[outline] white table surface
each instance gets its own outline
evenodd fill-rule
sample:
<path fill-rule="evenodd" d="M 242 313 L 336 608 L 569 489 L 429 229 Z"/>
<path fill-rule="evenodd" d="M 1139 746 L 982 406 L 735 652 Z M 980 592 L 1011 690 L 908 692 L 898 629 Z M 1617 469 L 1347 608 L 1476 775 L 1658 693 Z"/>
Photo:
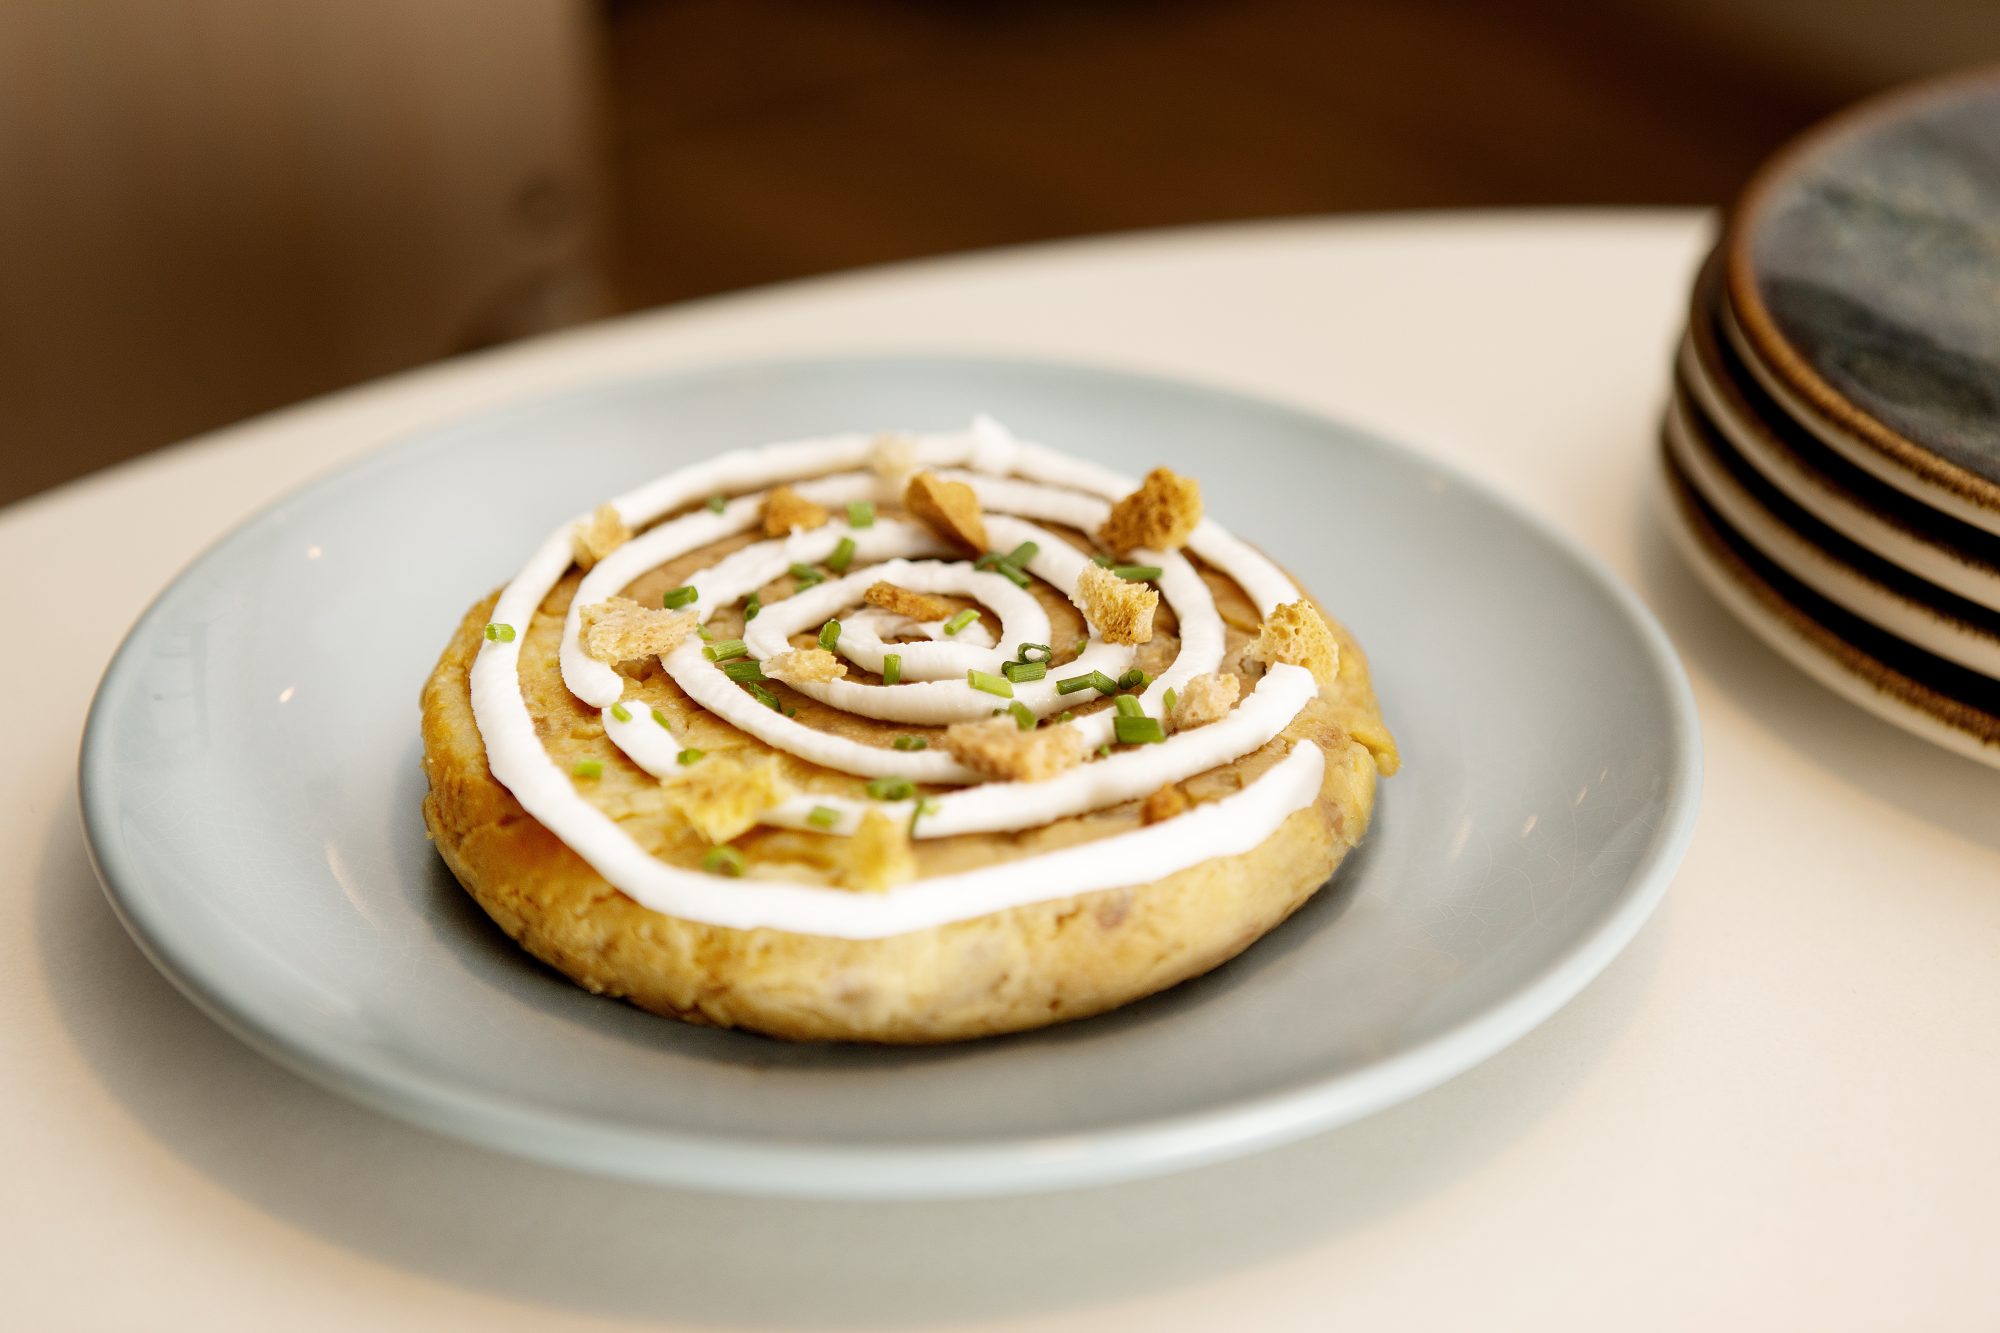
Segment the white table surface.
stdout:
<path fill-rule="evenodd" d="M 2000 776 L 1907 737 L 1812 686 L 1713 607 L 1666 547 L 1655 514 L 1655 431 L 1684 292 L 1710 222 L 1688 211 L 1396 217 L 1206 229 L 1034 248 L 855 274 L 648 314 L 457 361 L 249 422 L 0 512 L 0 560 L 17 647 L 0 659 L 7 713 L 0 810 L 7 854 L 0 905 L 0 1258 L 2 1323 L 21 1328 L 390 1329 L 920 1327 L 1024 1328 L 1993 1329 L 2000 1316 Z M 1477 1071 L 1373 1120 L 1258 1157 L 1138 1184 L 1003 1201 L 846 1206 L 716 1198 L 591 1179 L 465 1147 L 359 1109 L 276 1068 L 206 1021 L 145 963 L 107 909 L 84 858 L 73 792 L 76 745 L 89 692 L 122 632 L 162 581 L 220 532 L 289 487 L 412 429 L 494 401 L 661 366 L 797 350 L 996 349 L 1177 372 L 1308 405 L 1372 426 L 1479 476 L 1572 533 L 1636 586 L 1684 653 L 1702 713 L 1708 758 L 1705 810 L 1692 850 L 1661 912 L 1605 975 L 1545 1026 Z"/>

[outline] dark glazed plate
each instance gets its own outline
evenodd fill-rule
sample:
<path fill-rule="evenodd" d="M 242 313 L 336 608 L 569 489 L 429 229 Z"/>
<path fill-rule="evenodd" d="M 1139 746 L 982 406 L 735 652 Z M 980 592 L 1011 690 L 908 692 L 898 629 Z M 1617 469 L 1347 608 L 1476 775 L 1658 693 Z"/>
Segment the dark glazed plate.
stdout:
<path fill-rule="evenodd" d="M 1726 242 L 1728 327 L 1750 369 L 1788 413 L 1860 468 L 1954 517 L 2000 533 L 2000 72 L 1987 71 L 1864 103 L 1809 133 L 1769 163 L 1745 192 Z"/>

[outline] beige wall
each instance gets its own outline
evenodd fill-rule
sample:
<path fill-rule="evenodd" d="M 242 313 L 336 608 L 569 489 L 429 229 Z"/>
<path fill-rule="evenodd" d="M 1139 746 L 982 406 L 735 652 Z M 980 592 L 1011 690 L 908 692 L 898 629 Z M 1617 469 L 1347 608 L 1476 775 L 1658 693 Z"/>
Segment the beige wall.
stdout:
<path fill-rule="evenodd" d="M 347 383 L 600 310 L 595 7 L 573 0 L 0 0 L 0 502 L 117 457 Z"/>

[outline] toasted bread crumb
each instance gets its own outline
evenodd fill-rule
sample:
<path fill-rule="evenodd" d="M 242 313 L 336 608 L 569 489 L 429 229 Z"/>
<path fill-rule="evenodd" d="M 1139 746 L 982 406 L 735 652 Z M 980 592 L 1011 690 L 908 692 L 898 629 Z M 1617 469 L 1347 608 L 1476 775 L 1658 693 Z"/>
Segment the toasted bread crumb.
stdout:
<path fill-rule="evenodd" d="M 847 668 L 829 650 L 813 647 L 782 651 L 763 661 L 762 667 L 766 675 L 790 683 L 831 681 L 846 676 Z"/>
<path fill-rule="evenodd" d="M 1097 536 L 1109 550 L 1121 555 L 1140 547 L 1162 550 L 1175 550 L 1183 547 L 1202 517 L 1202 503 L 1198 482 L 1158 466 L 1147 475 L 1140 488 L 1116 502 Z"/>
<path fill-rule="evenodd" d="M 1143 803 L 1140 812 L 1143 824 L 1150 825 L 1165 821 L 1186 812 L 1192 804 L 1181 788 L 1170 783 L 1151 794 Z"/>
<path fill-rule="evenodd" d="M 962 763 L 986 775 L 1010 780 L 1035 781 L 1045 780 L 1082 762 L 1088 748 L 1082 733 L 1069 725 L 1051 725 L 1023 731 L 1012 716 L 999 716 L 975 722 L 960 722 L 947 728 L 942 739 L 943 747 Z"/>
<path fill-rule="evenodd" d="M 977 552 L 987 551 L 989 543 L 980 508 L 972 488 L 964 483 L 943 480 L 926 470 L 913 476 L 904 491 L 904 503 L 911 513 L 941 535 Z"/>
<path fill-rule="evenodd" d="M 916 442 L 907 436 L 889 434 L 875 437 L 871 443 L 869 465 L 882 484 L 886 495 L 899 498 L 904 492 L 911 477 L 918 469 Z"/>
<path fill-rule="evenodd" d="M 607 503 L 599 506 L 588 517 L 577 522 L 571 532 L 572 549 L 577 565 L 587 571 L 633 536 L 632 532 L 625 524 L 614 506 Z"/>
<path fill-rule="evenodd" d="M 612 665 L 650 655 L 665 655 L 677 647 L 693 629 L 697 618 L 693 610 L 666 611 L 647 607 L 623 596 L 617 596 L 583 607 L 579 613 L 582 647 L 590 658 Z"/>
<path fill-rule="evenodd" d="M 1240 697 L 1241 683 L 1235 675 L 1226 673 L 1207 673 L 1190 678 L 1177 692 L 1175 704 L 1168 717 L 1172 730 L 1186 730 L 1217 721 L 1226 716 Z"/>
<path fill-rule="evenodd" d="M 1153 621 L 1159 598 L 1158 592 L 1143 582 L 1122 579 L 1110 570 L 1094 564 L 1085 564 L 1072 598 L 1106 642 L 1136 645 L 1149 642 L 1153 636 Z"/>
<path fill-rule="evenodd" d="M 841 861 L 836 873 L 838 881 L 844 888 L 864 892 L 882 892 L 915 877 L 916 865 L 906 824 L 879 811 L 868 811 L 863 816 L 855 833 L 844 841 Z"/>
<path fill-rule="evenodd" d="M 1266 619 L 1257 638 L 1248 648 L 1248 655 L 1267 663 L 1287 663 L 1305 667 L 1323 684 L 1333 682 L 1339 668 L 1339 646 L 1326 622 L 1309 603 L 1302 599 L 1277 607 Z"/>
<path fill-rule="evenodd" d="M 817 528 L 829 522 L 829 513 L 825 508 L 801 496 L 788 485 L 778 485 L 768 493 L 762 506 L 760 522 L 765 536 L 772 538 L 783 537 L 796 530 Z"/>
<path fill-rule="evenodd" d="M 763 813 L 791 797 L 793 788 L 784 779 L 779 761 L 770 755 L 753 761 L 729 754 L 715 754 L 684 768 L 662 787 L 667 806 L 712 845 L 726 843 L 752 828 Z"/>
<path fill-rule="evenodd" d="M 954 613 L 955 607 L 948 601 L 901 587 L 886 581 L 876 581 L 864 593 L 864 602 L 921 623 L 945 620 Z"/>

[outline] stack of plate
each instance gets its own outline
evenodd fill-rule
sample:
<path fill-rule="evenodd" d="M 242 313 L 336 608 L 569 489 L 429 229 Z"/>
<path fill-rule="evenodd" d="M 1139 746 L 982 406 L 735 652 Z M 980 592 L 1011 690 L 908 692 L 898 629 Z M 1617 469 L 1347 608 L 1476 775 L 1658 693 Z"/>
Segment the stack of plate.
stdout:
<path fill-rule="evenodd" d="M 1697 284 L 1663 433 L 1674 528 L 1688 559 L 1721 601 L 1774 648 L 1839 693 L 1926 738 L 2000 767 L 2000 78 L 1941 83 L 1867 104 L 1815 130 L 1771 161 L 1747 190 Z"/>

